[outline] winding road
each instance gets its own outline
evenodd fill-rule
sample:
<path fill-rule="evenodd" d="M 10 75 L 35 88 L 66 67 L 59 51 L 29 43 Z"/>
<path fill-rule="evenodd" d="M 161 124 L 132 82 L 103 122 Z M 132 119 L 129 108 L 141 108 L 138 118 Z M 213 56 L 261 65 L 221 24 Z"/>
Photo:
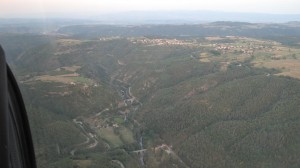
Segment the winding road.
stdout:
<path fill-rule="evenodd" d="M 120 165 L 121 168 L 125 168 L 124 164 L 118 160 L 111 160 L 114 162 Z"/>
<path fill-rule="evenodd" d="M 75 155 L 78 150 L 95 148 L 98 144 L 99 143 L 96 135 L 89 131 L 92 128 L 89 128 L 88 124 L 84 123 L 84 121 L 79 121 L 77 118 L 73 119 L 73 123 L 80 127 L 82 135 L 86 137 L 86 140 L 83 142 L 74 146 L 72 150 L 70 152 L 71 156 L 75 156 Z M 116 88 L 120 89 L 122 99 L 129 107 L 134 109 L 134 111 L 138 110 L 138 108 L 142 105 L 135 96 L 134 97 L 131 91 L 131 87 L 126 84 L 122 82 L 116 85 Z M 141 166 L 145 167 L 144 158 L 144 153 L 148 150 L 143 148 L 143 137 L 141 136 L 138 141 L 139 143 L 140 149 L 132 152 L 136 153 L 139 155 L 139 159 L 141 164 Z M 92 116 L 91 117 L 91 118 L 95 118 L 100 117 L 102 113 L 111 110 L 108 108 L 106 108 Z M 121 168 L 125 168 L 124 164 L 121 161 L 117 160 L 112 160 L 112 162 L 114 162 L 118 164 Z M 138 128 L 140 125 L 135 119 L 134 122 L 137 123 Z M 110 148 L 109 144 L 106 144 L 108 149 L 110 149 Z M 138 104 L 133 105 L 133 102 L 137 102 Z"/>
<path fill-rule="evenodd" d="M 81 148 L 90 149 L 95 148 L 98 144 L 99 143 L 97 139 L 96 135 L 90 132 L 87 132 L 85 128 L 83 127 L 85 126 L 83 122 L 81 121 L 76 120 L 78 119 L 73 119 L 73 122 L 80 127 L 82 131 L 82 136 L 83 134 L 86 138 L 86 141 L 82 143 L 75 145 L 75 146 L 70 152 L 71 155 L 74 156 L 76 151 L 77 151 Z M 91 143 L 90 144 L 91 139 L 95 142 Z M 85 146 L 87 147 L 84 147 Z"/>

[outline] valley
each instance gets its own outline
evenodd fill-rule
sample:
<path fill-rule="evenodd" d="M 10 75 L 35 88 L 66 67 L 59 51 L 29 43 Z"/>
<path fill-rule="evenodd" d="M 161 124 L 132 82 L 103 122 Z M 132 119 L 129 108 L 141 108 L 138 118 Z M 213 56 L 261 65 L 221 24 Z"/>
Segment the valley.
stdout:
<path fill-rule="evenodd" d="M 112 32 L 106 32 L 108 26 L 68 26 L 46 35 L 36 34 L 26 35 L 26 38 L 20 38 L 21 34 L 0 35 L 0 40 L 6 50 L 9 63 L 17 77 L 23 94 L 31 125 L 37 161 L 39 168 L 54 168 L 58 167 L 87 168 L 103 167 L 114 168 L 130 168 L 141 167 L 154 168 L 177 167 L 215 167 L 299 167 L 300 143 L 299 126 L 300 112 L 300 51 L 297 25 L 267 25 L 227 22 L 217 22 L 203 25 L 178 25 L 122 27 L 111 25 Z M 260 33 L 275 29 L 278 34 L 257 37 Z M 290 29 L 297 29 L 286 34 L 280 26 Z M 211 27 L 206 35 L 198 31 Z M 175 35 L 179 31 L 185 32 L 186 36 Z M 28 38 L 32 38 L 35 43 L 25 43 Z M 14 45 L 23 49 L 19 52 L 14 50 Z M 291 40 L 291 32 L 294 38 Z"/>

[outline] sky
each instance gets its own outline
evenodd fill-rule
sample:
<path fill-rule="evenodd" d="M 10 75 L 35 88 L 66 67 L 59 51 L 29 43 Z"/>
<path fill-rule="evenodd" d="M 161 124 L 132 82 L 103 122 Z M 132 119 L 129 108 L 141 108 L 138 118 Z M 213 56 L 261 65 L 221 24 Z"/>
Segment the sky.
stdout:
<path fill-rule="evenodd" d="M 30 16 L 49 15 L 57 13 L 72 15 L 90 15 L 128 11 L 151 11 L 194 10 L 219 11 L 226 12 L 243 12 L 260 13 L 283 14 L 300 14 L 300 0 L 0 0 L 0 17 L 23 17 Z"/>

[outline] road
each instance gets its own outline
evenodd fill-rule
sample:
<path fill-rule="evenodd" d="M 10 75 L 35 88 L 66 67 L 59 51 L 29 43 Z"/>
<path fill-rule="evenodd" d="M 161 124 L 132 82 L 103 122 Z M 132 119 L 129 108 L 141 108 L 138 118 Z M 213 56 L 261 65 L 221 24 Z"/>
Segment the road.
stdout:
<path fill-rule="evenodd" d="M 158 149 L 164 150 L 167 154 L 171 154 L 172 155 L 178 160 L 186 167 L 188 168 L 190 167 L 186 165 L 183 161 L 172 149 L 172 147 L 171 147 L 166 144 L 163 144 L 154 148 L 155 151 Z"/>
<path fill-rule="evenodd" d="M 111 160 L 114 162 L 120 165 L 121 168 L 125 168 L 124 164 L 118 160 Z"/>
<path fill-rule="evenodd" d="M 81 128 L 82 133 L 86 138 L 87 139 L 83 142 L 74 146 L 70 153 L 73 157 L 77 151 L 81 149 L 90 149 L 95 148 L 98 144 L 99 143 L 97 139 L 96 135 L 89 131 L 87 130 L 92 130 L 82 121 L 78 121 L 77 119 L 73 119 L 74 123 Z M 119 90 L 119 91 L 123 100 L 128 106 L 132 111 L 136 111 L 143 105 L 138 100 L 132 93 L 131 91 L 131 87 L 126 84 L 123 85 L 123 83 L 118 83 L 120 84 L 115 87 L 121 90 Z M 141 134 L 138 140 L 138 141 L 138 143 L 140 148 L 139 150 L 131 151 L 126 151 L 128 152 L 135 153 L 139 155 L 139 159 L 140 165 L 141 167 L 145 167 L 144 156 L 148 149 L 144 149 L 143 140 L 143 138 Z M 151 149 L 157 150 L 159 149 L 164 151 L 170 155 L 172 155 L 184 165 L 184 167 L 188 167 L 177 154 L 173 151 L 171 147 L 165 144 L 163 144 L 153 148 Z M 89 117 L 94 118 L 100 117 L 102 113 L 111 110 L 108 108 L 103 109 L 103 110 L 92 116 Z M 117 160 L 112 160 L 112 162 L 114 162 L 118 164 L 121 168 L 125 168 L 124 164 L 121 161 Z M 133 124 L 134 122 L 135 127 L 140 127 L 141 124 L 137 121 L 138 120 L 133 119 Z M 110 148 L 109 144 L 106 144 L 108 149 L 110 149 Z M 134 103 L 132 102 L 138 102 L 136 103 L 132 104 Z"/>
<path fill-rule="evenodd" d="M 92 133 L 85 130 L 87 129 L 83 128 L 85 127 L 85 124 L 81 121 L 76 120 L 78 119 L 73 119 L 73 122 L 80 127 L 82 131 L 82 136 L 83 134 L 86 138 L 86 141 L 82 143 L 75 145 L 75 146 L 70 152 L 71 155 L 74 156 L 76 151 L 77 151 L 81 148 L 90 149 L 95 148 L 98 144 L 99 143 L 95 134 Z M 94 142 L 90 144 L 91 138 Z"/>
<path fill-rule="evenodd" d="M 70 153 L 73 157 L 74 156 L 76 151 L 77 151 L 80 146 L 82 146 L 86 145 L 90 142 L 90 138 L 87 136 L 83 134 L 82 135 L 86 137 L 86 141 L 80 144 L 76 145 L 76 147 L 70 151 Z"/>
<path fill-rule="evenodd" d="M 86 136 L 86 141 L 83 142 L 74 146 L 74 147 L 70 152 L 71 156 L 75 156 L 76 151 L 84 149 L 90 149 L 95 148 L 98 144 L 99 143 L 97 139 L 96 135 L 89 131 L 92 128 L 89 128 L 88 124 L 85 124 L 84 121 L 80 121 L 75 118 L 73 121 L 77 126 L 81 128 L 82 135 Z M 134 111 L 138 110 L 138 108 L 143 104 L 138 101 L 138 99 L 132 94 L 131 90 L 132 88 L 126 84 L 122 82 L 118 83 L 116 86 L 121 94 L 121 96 L 126 105 L 130 105 L 127 107 Z M 139 143 L 140 149 L 132 152 L 137 153 L 139 154 L 139 158 L 140 162 L 143 167 L 145 166 L 144 159 L 144 153 L 148 150 L 143 148 L 143 140 L 142 136 L 141 136 L 138 141 Z M 101 116 L 102 113 L 111 110 L 108 108 L 106 108 L 101 111 L 90 117 L 96 119 L 96 118 Z M 124 164 L 118 160 L 111 160 L 114 162 L 118 164 L 121 168 L 125 168 Z M 137 128 L 141 125 L 135 120 L 133 120 Z M 106 148 L 110 149 L 110 147 L 108 143 Z M 134 104 L 132 103 L 136 102 L 139 104 Z"/>
<path fill-rule="evenodd" d="M 105 109 L 95 115 L 95 117 L 96 117 L 100 116 L 103 112 L 108 111 L 109 111 L 109 108 L 105 108 Z"/>

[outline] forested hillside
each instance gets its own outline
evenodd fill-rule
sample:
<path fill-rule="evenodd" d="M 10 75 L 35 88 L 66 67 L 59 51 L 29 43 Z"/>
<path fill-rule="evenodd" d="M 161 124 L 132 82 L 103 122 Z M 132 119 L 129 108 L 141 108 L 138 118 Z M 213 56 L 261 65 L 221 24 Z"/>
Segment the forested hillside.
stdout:
<path fill-rule="evenodd" d="M 154 168 L 177 167 L 205 167 L 210 168 L 223 167 L 300 167 L 300 141 L 300 102 L 300 50 L 297 39 L 289 36 L 300 33 L 290 24 L 268 25 L 258 28 L 262 24 L 216 22 L 204 25 L 126 27 L 112 26 L 75 26 L 63 28 L 54 33 L 46 35 L 28 34 L 10 34 L 0 35 L 2 45 L 7 52 L 7 57 L 19 81 L 28 113 L 32 131 L 38 165 L 42 168 L 71 167 L 83 168 L 106 167 L 149 167 Z M 191 35 L 179 37 L 183 29 Z M 254 26 L 256 30 L 257 35 L 250 34 Z M 264 32 L 278 32 L 273 35 Z M 266 37 L 256 38 L 264 33 Z M 242 30 L 236 35 L 236 30 Z M 206 29 L 211 32 L 201 31 Z"/>

